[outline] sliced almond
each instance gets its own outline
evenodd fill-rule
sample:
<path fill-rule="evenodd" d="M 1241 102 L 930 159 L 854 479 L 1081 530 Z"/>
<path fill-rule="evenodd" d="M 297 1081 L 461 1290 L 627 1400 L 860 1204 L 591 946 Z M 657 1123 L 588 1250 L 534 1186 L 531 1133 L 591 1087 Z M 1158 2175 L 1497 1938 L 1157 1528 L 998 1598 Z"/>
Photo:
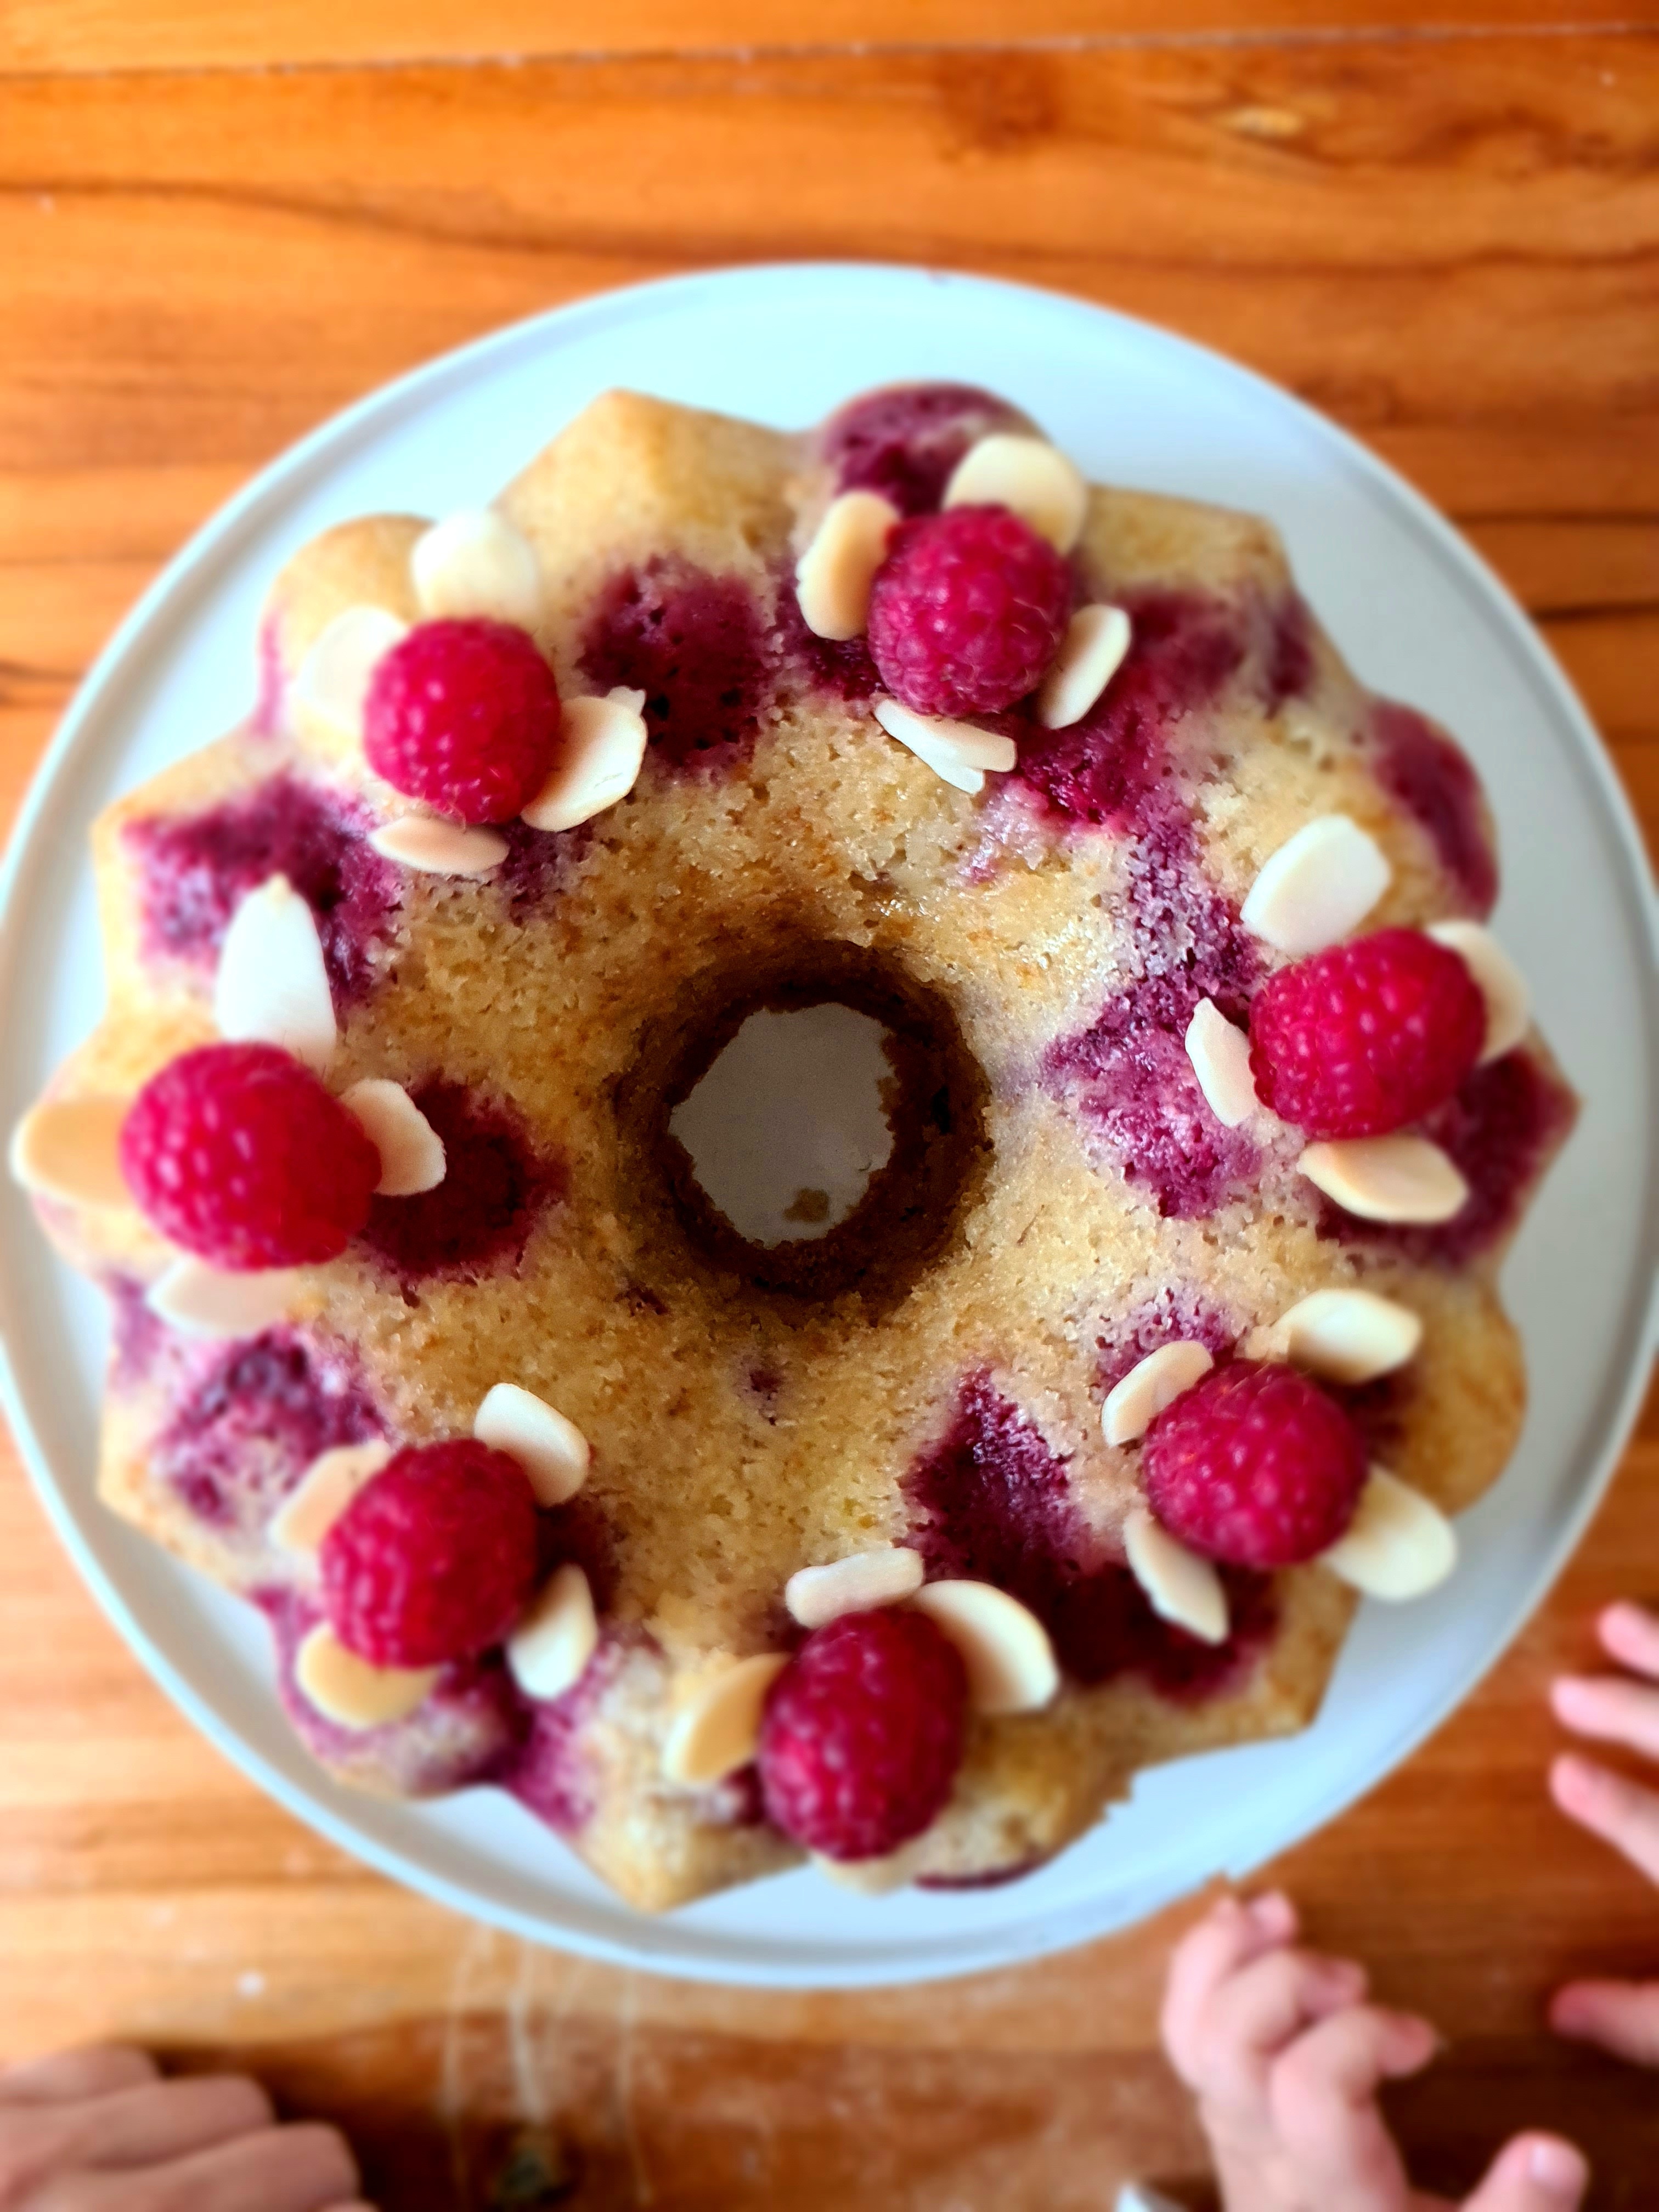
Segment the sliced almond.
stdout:
<path fill-rule="evenodd" d="M 530 542 L 498 512 L 488 509 L 454 513 L 432 526 L 415 542 L 410 553 L 411 580 L 423 613 L 429 618 L 485 617 L 532 630 L 542 613 L 543 589 L 538 558 Z"/>
<path fill-rule="evenodd" d="M 579 1428 L 545 1401 L 515 1383 L 501 1382 L 492 1387 L 478 1405 L 472 1431 L 476 1439 L 514 1458 L 522 1466 L 540 1504 L 550 1508 L 566 1503 L 586 1482 L 591 1462 L 590 1445 Z"/>
<path fill-rule="evenodd" d="M 310 903 L 278 872 L 241 898 L 224 936 L 215 978 L 214 1017 L 222 1036 L 234 1041 L 255 1040 L 281 1046 L 320 1073 L 327 1069 L 337 1043 L 337 1028 L 321 943 Z"/>
<path fill-rule="evenodd" d="M 1515 962 L 1490 931 L 1473 921 L 1455 920 L 1430 924 L 1426 933 L 1465 960 L 1486 1003 L 1487 1031 L 1480 1061 L 1482 1065 L 1512 1050 L 1525 1037 L 1531 1023 L 1531 997 L 1528 984 Z"/>
<path fill-rule="evenodd" d="M 1447 1517 L 1427 1498 L 1382 1468 L 1372 1468 L 1347 1534 L 1321 1556 L 1322 1563 L 1363 1593 L 1388 1601 L 1404 1601 L 1428 1592 L 1449 1577 L 1456 1565 L 1458 1547 L 1455 1529 Z"/>
<path fill-rule="evenodd" d="M 924 716 L 890 697 L 876 700 L 872 712 L 882 728 L 920 758 L 944 780 L 972 794 L 982 789 L 985 770 L 1005 773 L 1015 767 L 1018 753 L 1013 740 L 962 721 Z"/>
<path fill-rule="evenodd" d="M 277 1268 L 246 1272 L 220 1271 L 191 1255 L 175 1261 L 149 1288 L 144 1303 L 160 1319 L 185 1334 L 206 1338 L 237 1338 L 258 1334 L 288 1318 L 296 1303 L 301 1279 L 299 1270 Z"/>
<path fill-rule="evenodd" d="M 1138 1583 L 1157 1615 L 1212 1645 L 1224 1642 L 1229 1632 L 1229 1609 L 1224 1589 L 1212 1564 L 1190 1551 L 1162 1528 L 1146 1505 L 1136 1505 L 1127 1518 L 1123 1532 L 1126 1558 Z"/>
<path fill-rule="evenodd" d="M 296 1555 L 315 1555 L 330 1529 L 361 1491 L 393 1457 L 393 1446 L 381 1438 L 361 1444 L 338 1447 L 325 1451 L 313 1460 L 274 1515 L 268 1528 L 270 1539 L 283 1549 Z"/>
<path fill-rule="evenodd" d="M 337 735 L 359 744 L 362 737 L 364 705 L 374 672 L 380 659 L 407 635 L 409 626 L 381 607 L 361 604 L 343 610 L 325 626 L 311 645 L 295 678 L 294 696 L 298 706 Z"/>
<path fill-rule="evenodd" d="M 1418 1136 L 1395 1134 L 1374 1138 L 1317 1141 L 1305 1148 L 1297 1164 L 1302 1172 L 1339 1206 L 1360 1218 L 1391 1223 L 1432 1225 L 1449 1220 L 1461 1210 L 1469 1196 L 1469 1186 L 1442 1148 Z"/>
<path fill-rule="evenodd" d="M 1226 1127 L 1240 1127 L 1259 1107 L 1251 1065 L 1249 1036 L 1225 1018 L 1209 999 L 1200 999 L 1186 1031 L 1183 1043 L 1200 1088 L 1216 1118 Z"/>
<path fill-rule="evenodd" d="M 1323 950 L 1347 936 L 1370 911 L 1391 882 L 1391 866 L 1376 841 L 1348 817 L 1334 813 L 1308 823 L 1272 855 L 1257 877 L 1240 910 L 1243 925 L 1259 939 L 1288 955 L 1301 957 Z"/>
<path fill-rule="evenodd" d="M 925 1584 L 912 1601 L 933 1621 L 962 1656 L 967 1672 L 969 1701 L 975 1711 L 989 1716 L 1038 1711 L 1050 1702 L 1059 1686 L 1059 1674 L 1050 1639 L 1041 1621 L 1019 1601 L 990 1583 L 966 1580 L 945 1580 Z"/>
<path fill-rule="evenodd" d="M 879 1856 L 853 1860 L 836 1860 L 819 1852 L 809 1855 L 815 1869 L 839 1887 L 866 1897 L 886 1896 L 913 1883 L 924 1859 L 925 1836 L 916 1838 L 896 1850 Z"/>
<path fill-rule="evenodd" d="M 921 1554 L 908 1547 L 889 1545 L 849 1555 L 832 1563 L 801 1569 L 790 1577 L 785 1587 L 785 1604 L 794 1620 L 811 1630 L 848 1613 L 884 1606 L 910 1597 L 922 1586 L 924 1568 Z"/>
<path fill-rule="evenodd" d="M 942 503 L 945 508 L 963 505 L 1000 505 L 1017 514 L 1063 556 L 1072 551 L 1080 536 L 1087 508 L 1089 487 L 1075 465 L 1048 441 L 1021 434 L 995 433 L 977 441 L 959 462 L 947 484 Z"/>
<path fill-rule="evenodd" d="M 783 1655 L 763 1654 L 742 1659 L 699 1683 L 672 1723 L 665 1741 L 662 1763 L 664 1776 L 672 1782 L 698 1787 L 711 1785 L 750 1761 L 756 1756 L 764 1700 L 772 1683 L 788 1662 Z"/>
<path fill-rule="evenodd" d="M 447 1164 L 444 1143 L 401 1085 L 389 1079 L 369 1078 L 356 1082 L 341 1095 L 341 1102 L 359 1121 L 380 1155 L 381 1174 L 375 1190 L 384 1196 L 411 1196 L 436 1188 L 444 1179 Z"/>
<path fill-rule="evenodd" d="M 506 1644 L 507 1663 L 515 1680 L 527 1696 L 550 1702 L 565 1694 L 582 1675 L 599 1643 L 598 1619 L 587 1577 L 579 1565 L 568 1562 L 556 1569 Z"/>
<path fill-rule="evenodd" d="M 832 499 L 796 569 L 797 598 L 806 627 L 819 637 L 841 642 L 862 634 L 866 628 L 872 586 L 876 572 L 885 556 L 889 538 L 902 519 L 896 508 L 882 496 L 866 490 L 852 490 Z"/>
<path fill-rule="evenodd" d="M 562 702 L 559 762 L 545 783 L 524 809 L 522 817 L 532 829 L 550 832 L 570 829 L 616 805 L 630 792 L 639 775 L 647 750 L 647 732 L 642 712 L 646 696 L 641 691 L 617 688 L 603 697 L 580 696 Z"/>
<path fill-rule="evenodd" d="M 1083 718 L 1096 703 L 1128 653 L 1132 635 L 1130 618 L 1121 608 L 1106 605 L 1088 605 L 1074 611 L 1056 658 L 1036 694 L 1036 717 L 1045 728 L 1070 727 Z"/>
<path fill-rule="evenodd" d="M 1375 1293 L 1359 1289 L 1328 1288 L 1310 1293 L 1283 1315 L 1276 1328 L 1285 1346 L 1282 1355 L 1322 1380 L 1349 1386 L 1358 1386 L 1399 1369 L 1416 1354 L 1424 1334 L 1422 1318 L 1413 1310 Z"/>
<path fill-rule="evenodd" d="M 327 1623 L 320 1623 L 302 1641 L 295 1656 L 295 1675 L 298 1687 L 320 1715 L 344 1729 L 363 1732 L 406 1718 L 428 1698 L 442 1670 L 385 1668 L 370 1665 L 344 1646 Z"/>
<path fill-rule="evenodd" d="M 109 1209 L 131 1207 L 134 1202 L 118 1164 L 118 1137 L 131 1100 L 96 1095 L 40 1101 L 25 1115 L 14 1131 L 9 1149 L 9 1170 L 17 1183 L 35 1194 L 75 1205 Z"/>
<path fill-rule="evenodd" d="M 413 871 L 457 878 L 480 878 L 489 875 L 507 859 L 507 841 L 491 829 L 465 826 L 444 818 L 411 814 L 388 822 L 371 833 L 368 842 L 380 854 Z"/>
<path fill-rule="evenodd" d="M 1108 1445 L 1124 1446 L 1140 1438 L 1156 1416 L 1209 1372 L 1214 1364 L 1212 1354 L 1201 1343 L 1182 1340 L 1164 1345 L 1141 1359 L 1108 1394 L 1102 1409 L 1102 1432 Z"/>

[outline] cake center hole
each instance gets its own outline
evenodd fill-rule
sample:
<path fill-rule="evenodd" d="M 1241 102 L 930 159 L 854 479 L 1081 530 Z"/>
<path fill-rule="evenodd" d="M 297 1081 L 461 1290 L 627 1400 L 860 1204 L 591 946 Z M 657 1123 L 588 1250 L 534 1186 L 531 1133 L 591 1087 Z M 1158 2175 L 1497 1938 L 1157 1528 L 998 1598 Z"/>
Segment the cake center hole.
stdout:
<path fill-rule="evenodd" d="M 763 1247 L 825 1237 L 854 1212 L 893 1153 L 890 1117 L 896 1086 L 885 1025 L 847 1004 L 827 1002 L 790 1010 L 764 1008 L 750 1014 L 670 1118 L 669 1133 L 685 1149 L 703 1196 L 743 1239 Z"/>

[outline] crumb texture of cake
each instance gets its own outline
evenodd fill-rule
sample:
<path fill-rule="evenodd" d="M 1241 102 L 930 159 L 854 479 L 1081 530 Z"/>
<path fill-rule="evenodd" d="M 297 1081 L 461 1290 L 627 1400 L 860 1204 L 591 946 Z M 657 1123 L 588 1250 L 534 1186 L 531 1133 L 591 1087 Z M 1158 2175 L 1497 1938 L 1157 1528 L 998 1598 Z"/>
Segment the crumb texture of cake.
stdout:
<path fill-rule="evenodd" d="M 666 1908 L 801 1859 L 859 1887 L 980 1885 L 1030 1871 L 1078 1838 L 1150 1763 L 1304 1728 L 1314 1717 L 1360 1592 L 1409 1597 L 1452 1569 L 1451 1519 L 1498 1480 L 1520 1429 L 1525 1376 L 1496 1274 L 1575 1106 L 1486 923 L 1498 888 L 1492 821 L 1474 773 L 1446 732 L 1358 685 L 1291 577 L 1273 527 L 1243 514 L 1088 484 L 1019 410 L 967 384 L 868 393 L 797 436 L 617 391 L 585 409 L 488 508 L 347 522 L 298 551 L 271 586 L 252 719 L 110 807 L 94 830 L 110 1011 L 16 1133 L 12 1159 L 57 1247 L 108 1290 L 114 1317 L 99 1479 L 106 1504 L 266 1615 L 283 1704 L 314 1755 L 352 1783 L 403 1796 L 494 1784 L 642 1909 Z M 670 1121 L 749 1017 L 830 1003 L 882 1025 L 890 1152 L 843 1219 L 804 1188 L 785 1243 L 749 1243 L 705 1195 Z M 235 1042 L 215 981 L 231 929 L 257 1000 Z"/>

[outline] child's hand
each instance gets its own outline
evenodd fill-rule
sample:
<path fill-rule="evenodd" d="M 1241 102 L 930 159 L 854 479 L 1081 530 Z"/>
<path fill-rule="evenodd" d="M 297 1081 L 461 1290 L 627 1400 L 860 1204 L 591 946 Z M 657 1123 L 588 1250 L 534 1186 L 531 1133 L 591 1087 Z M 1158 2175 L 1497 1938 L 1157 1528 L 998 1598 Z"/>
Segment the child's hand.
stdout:
<path fill-rule="evenodd" d="M 66 2051 L 0 2071 L 0 2207 L 6 2212 L 370 2212 L 356 2197 L 357 2176 L 351 2154 L 337 2130 L 323 2124 L 278 2125 L 264 2092 L 249 2078 L 231 2075 L 161 2080 L 152 2060 L 135 2049 L 98 2047 Z"/>
<path fill-rule="evenodd" d="M 1365 2003 L 1366 1977 L 1359 1966 L 1294 1948 L 1297 1915 L 1287 1898 L 1272 1893 L 1247 1905 L 1224 1899 L 1179 1945 L 1171 1961 L 1161 2025 L 1165 2048 L 1178 2074 L 1195 2093 L 1228 2212 L 1453 2212 L 1443 2201 L 1413 2194 L 1395 2145 L 1374 2101 L 1381 2083 L 1419 2072 L 1434 2057 L 1437 2039 L 1426 2021 Z M 1583 2157 L 1567 2142 L 1530 2133 L 1508 2143 L 1462 2212 L 1574 2212 L 1589 2178 Z"/>
<path fill-rule="evenodd" d="M 1615 1743 L 1659 1762 L 1659 1618 L 1632 1602 L 1607 1607 L 1597 1624 L 1601 1644 L 1629 1674 L 1559 1678 L 1553 1686 L 1552 1702 L 1558 1718 L 1574 1732 L 1595 1740 Z M 1613 1845 L 1654 1882 L 1659 1883 L 1659 1796 L 1587 1758 L 1570 1753 L 1554 1760 L 1549 1778 L 1555 1803 L 1571 1818 Z M 1585 1981 L 1566 1984 L 1556 1993 L 1550 2008 L 1551 2024 L 1564 2035 L 1593 2042 L 1633 2063 L 1659 2067 L 1659 1983 Z"/>

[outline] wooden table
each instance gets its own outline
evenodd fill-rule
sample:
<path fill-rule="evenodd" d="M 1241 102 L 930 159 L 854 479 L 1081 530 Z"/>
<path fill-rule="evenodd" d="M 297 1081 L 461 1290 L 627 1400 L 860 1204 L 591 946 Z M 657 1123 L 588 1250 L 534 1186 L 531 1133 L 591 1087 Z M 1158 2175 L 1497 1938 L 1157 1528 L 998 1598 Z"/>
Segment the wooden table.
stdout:
<path fill-rule="evenodd" d="M 559 301 L 687 266 L 799 255 L 890 257 L 1000 272 L 1106 301 L 1207 341 L 1282 380 L 1360 433 L 1449 511 L 1522 596 L 1583 690 L 1648 822 L 1659 825 L 1659 41 L 1589 0 L 1540 0 L 1524 31 L 1499 1 L 1345 0 L 797 0 L 786 18 L 758 0 L 0 0 L 0 803 L 9 813 L 88 659 L 159 563 L 250 473 L 330 411 L 434 352 Z M 1184 1911 L 1121 1940 L 963 1985 L 865 1996 L 757 1996 L 674 1985 L 495 1937 L 386 1886 L 267 1804 L 173 1713 L 94 1609 L 9 1462 L 0 1513 L 0 2041 L 9 2051 L 117 2032 L 197 2060 L 241 2053 L 296 2104 L 344 2119 L 395 2212 L 485 2204 L 500 2145 L 525 2124 L 569 2166 L 572 2205 L 1063 2212 L 1103 2205 L 1125 2171 L 1194 2176 L 1200 2146 L 1153 2040 L 1161 1960 Z M 1424 2177 L 1466 2182 L 1498 2133 L 1523 2121 L 1568 2126 L 1600 2160 L 1599 2205 L 1659 2203 L 1659 2089 L 1651 2079 L 1556 2046 L 1540 2027 L 1542 1995 L 1566 1971 L 1659 1964 L 1659 1898 L 1553 1815 L 1543 1794 L 1548 1674 L 1586 1656 L 1591 1608 L 1618 1590 L 1659 1595 L 1659 1417 L 1553 1599 L 1478 1695 L 1402 1772 L 1279 1868 L 1322 1941 L 1368 1958 L 1384 1991 L 1430 2009 L 1453 2049 L 1397 2108 Z"/>

